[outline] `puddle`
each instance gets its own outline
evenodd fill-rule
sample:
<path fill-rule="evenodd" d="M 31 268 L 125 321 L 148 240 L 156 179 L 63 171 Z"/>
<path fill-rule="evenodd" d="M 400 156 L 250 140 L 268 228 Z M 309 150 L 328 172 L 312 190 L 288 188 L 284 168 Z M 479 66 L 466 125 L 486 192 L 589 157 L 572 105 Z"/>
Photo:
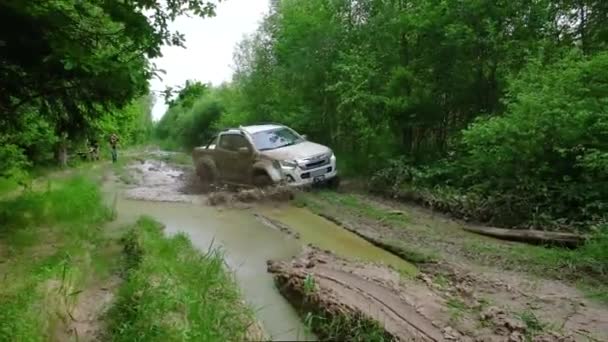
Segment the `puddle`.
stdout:
<path fill-rule="evenodd" d="M 205 252 L 211 245 L 222 248 L 229 268 L 233 271 L 246 300 L 256 311 L 256 317 L 262 324 L 266 333 L 274 340 L 314 340 L 314 336 L 309 334 L 295 311 L 276 289 L 271 275 L 266 272 L 266 261 L 272 259 L 287 259 L 299 253 L 301 249 L 298 241 L 290 239 L 280 232 L 273 230 L 259 222 L 249 212 L 234 210 L 221 210 L 190 203 L 176 203 L 141 201 L 122 198 L 116 200 L 117 215 L 117 225 L 133 222 L 141 215 L 147 215 L 163 223 L 168 234 L 184 233 L 189 236 L 194 246 Z"/>
<path fill-rule="evenodd" d="M 222 248 L 229 268 L 233 271 L 246 300 L 256 311 L 256 317 L 262 324 L 266 333 L 274 340 L 314 340 L 315 336 L 309 333 L 293 308 L 275 287 L 272 275 L 267 272 L 267 260 L 286 260 L 298 255 L 305 244 L 312 244 L 322 249 L 330 250 L 340 257 L 389 265 L 402 273 L 415 274 L 415 267 L 401 259 L 373 245 L 360 237 L 305 209 L 283 205 L 274 208 L 269 205 L 258 205 L 246 210 L 220 208 L 207 205 L 207 196 L 185 193 L 184 186 L 188 177 L 187 171 L 181 170 L 159 161 L 145 161 L 128 167 L 136 183 L 129 186 L 121 184 L 115 176 L 108 177 L 104 188 L 117 214 L 117 220 L 112 225 L 118 227 L 134 222 L 140 215 L 147 215 L 164 224 L 168 234 L 184 233 L 188 235 L 195 246 L 204 251 L 213 246 Z M 287 226 L 299 235 L 299 239 L 272 228 L 255 218 L 257 212 Z"/>
<path fill-rule="evenodd" d="M 416 270 L 415 266 L 392 254 L 374 245 L 362 238 L 338 226 L 334 223 L 309 211 L 307 209 L 290 206 L 270 207 L 269 206 L 256 209 L 266 216 L 285 224 L 295 232 L 299 234 L 302 244 L 311 244 L 322 249 L 330 250 L 337 255 L 344 258 L 376 263 L 380 263 L 391 266 L 401 272 L 412 275 L 416 274 Z"/>

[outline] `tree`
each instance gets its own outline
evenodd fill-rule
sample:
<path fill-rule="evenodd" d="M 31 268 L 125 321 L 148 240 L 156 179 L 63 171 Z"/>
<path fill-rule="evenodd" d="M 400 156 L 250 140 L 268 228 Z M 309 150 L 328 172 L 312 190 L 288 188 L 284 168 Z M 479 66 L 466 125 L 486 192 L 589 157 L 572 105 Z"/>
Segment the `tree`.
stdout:
<path fill-rule="evenodd" d="M 148 80 L 158 72 L 147 60 L 160 56 L 160 48 L 163 44 L 182 45 L 184 37 L 178 32 L 172 32 L 167 25 L 178 16 L 190 13 L 202 17 L 214 14 L 214 3 L 202 0 L 173 0 L 169 1 L 151 0 L 93 0 L 89 1 L 71 0 L 2 0 L 0 4 L 0 19 L 4 24 L 0 32 L 0 118 L 3 123 L 0 127 L 14 126 L 25 112 L 33 108 L 54 128 L 64 155 L 67 139 L 78 139 L 84 134 L 88 134 L 96 121 L 105 113 L 115 111 L 129 104 L 133 99 L 148 94 Z"/>

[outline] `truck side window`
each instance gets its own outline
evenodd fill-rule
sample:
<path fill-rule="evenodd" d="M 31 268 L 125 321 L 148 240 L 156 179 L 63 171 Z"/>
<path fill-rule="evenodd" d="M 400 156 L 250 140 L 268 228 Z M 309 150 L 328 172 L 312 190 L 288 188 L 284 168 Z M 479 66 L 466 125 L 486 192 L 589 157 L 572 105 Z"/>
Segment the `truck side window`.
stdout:
<path fill-rule="evenodd" d="M 219 146 L 221 149 L 232 150 L 231 136 L 233 135 L 228 134 L 224 134 L 219 137 Z"/>
<path fill-rule="evenodd" d="M 236 134 L 224 134 L 220 136 L 219 146 L 223 149 L 236 152 L 239 148 L 244 147 L 250 147 L 249 142 L 243 136 Z"/>
<path fill-rule="evenodd" d="M 217 144 L 218 136 L 215 136 L 211 139 L 210 139 L 206 145 L 207 148 L 211 148 L 209 147 L 213 146 L 215 147 Z"/>

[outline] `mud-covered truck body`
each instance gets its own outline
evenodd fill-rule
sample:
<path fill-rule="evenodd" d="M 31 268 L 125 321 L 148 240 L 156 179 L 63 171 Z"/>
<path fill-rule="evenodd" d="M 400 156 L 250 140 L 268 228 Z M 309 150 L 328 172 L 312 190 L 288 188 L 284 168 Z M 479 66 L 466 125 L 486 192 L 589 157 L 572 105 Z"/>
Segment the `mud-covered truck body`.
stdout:
<path fill-rule="evenodd" d="M 263 186 L 280 183 L 296 186 L 300 186 L 318 183 L 328 183 L 333 186 L 338 186 L 338 173 L 336 167 L 336 158 L 331 149 L 325 146 L 308 141 L 304 137 L 288 127 L 276 124 L 264 124 L 227 129 L 221 132 L 205 146 L 195 148 L 192 155 L 197 174 L 205 185 L 217 183 Z"/>

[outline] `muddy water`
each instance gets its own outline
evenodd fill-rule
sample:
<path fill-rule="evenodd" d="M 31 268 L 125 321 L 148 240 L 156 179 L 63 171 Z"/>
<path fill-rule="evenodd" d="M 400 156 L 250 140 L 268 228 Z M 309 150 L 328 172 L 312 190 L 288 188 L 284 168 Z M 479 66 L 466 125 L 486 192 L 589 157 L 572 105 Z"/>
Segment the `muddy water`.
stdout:
<path fill-rule="evenodd" d="M 266 260 L 289 258 L 299 253 L 300 245 L 294 240 L 288 238 L 279 232 L 271 229 L 255 220 L 249 212 L 231 210 L 221 210 L 196 204 L 140 201 L 119 198 L 116 204 L 119 223 L 134 222 L 140 215 L 147 215 L 163 223 L 168 234 L 182 232 L 188 235 L 195 246 L 206 252 L 211 245 L 222 248 L 229 268 L 234 271 L 237 281 L 243 292 L 245 298 L 256 311 L 256 316 L 263 325 L 266 332 L 274 340 L 313 340 L 314 336 L 308 333 L 295 311 L 283 297 L 275 289 L 272 276 L 266 272 Z"/>
<path fill-rule="evenodd" d="M 309 334 L 295 311 L 276 289 L 271 275 L 266 272 L 266 260 L 288 259 L 300 253 L 302 246 L 310 243 L 321 248 L 334 251 L 337 255 L 348 258 L 387 264 L 405 273 L 414 274 L 415 270 L 413 266 L 336 225 L 304 209 L 283 205 L 278 207 L 258 206 L 245 210 L 218 208 L 205 205 L 205 197 L 200 195 L 189 195 L 180 191 L 183 187 L 183 171 L 174 169 L 166 164 L 147 161 L 133 167 L 137 185 L 126 187 L 119 182 L 116 177 L 110 177 L 106 184 L 105 189 L 117 213 L 116 227 L 133 222 L 141 215 L 147 215 L 164 224 L 168 234 L 184 233 L 188 235 L 195 246 L 205 251 L 211 246 L 219 247 L 224 251 L 227 264 L 233 271 L 247 301 L 256 311 L 256 316 L 263 325 L 267 334 L 274 340 L 313 340 L 314 336 Z M 258 213 L 281 222 L 300 235 L 299 240 L 267 225 L 254 217 Z"/>
<path fill-rule="evenodd" d="M 266 216 L 283 223 L 295 231 L 300 234 L 301 242 L 314 245 L 322 249 L 330 250 L 337 255 L 348 259 L 387 264 L 404 273 L 412 275 L 416 273 L 416 269 L 413 265 L 390 253 L 373 245 L 362 238 L 338 226 L 332 222 L 311 212 L 306 209 L 289 206 L 272 207 L 267 206 L 256 209 Z"/>

